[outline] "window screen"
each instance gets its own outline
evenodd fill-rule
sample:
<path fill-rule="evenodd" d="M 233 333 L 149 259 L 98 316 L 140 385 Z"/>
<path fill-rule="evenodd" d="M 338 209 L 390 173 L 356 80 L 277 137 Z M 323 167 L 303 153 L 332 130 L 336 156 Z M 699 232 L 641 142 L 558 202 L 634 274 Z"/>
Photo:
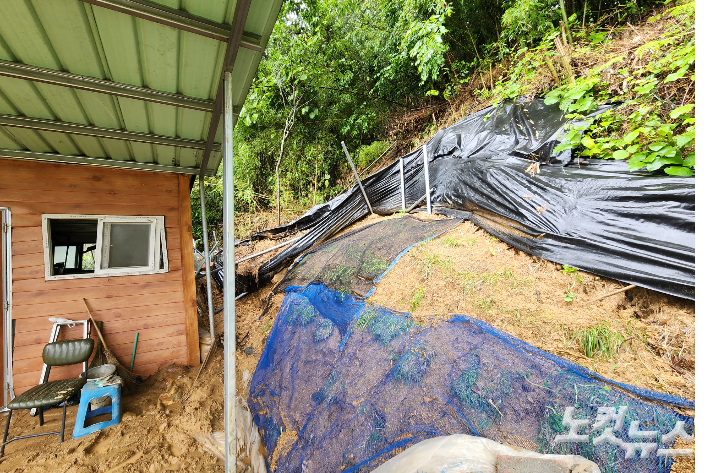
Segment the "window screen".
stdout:
<path fill-rule="evenodd" d="M 151 248 L 154 243 L 154 239 L 152 230 L 153 224 L 133 223 L 105 223 L 105 233 L 108 237 L 107 242 L 105 240 L 104 245 L 108 245 L 108 258 L 103 261 L 102 268 L 108 268 L 147 267 L 151 265 Z"/>

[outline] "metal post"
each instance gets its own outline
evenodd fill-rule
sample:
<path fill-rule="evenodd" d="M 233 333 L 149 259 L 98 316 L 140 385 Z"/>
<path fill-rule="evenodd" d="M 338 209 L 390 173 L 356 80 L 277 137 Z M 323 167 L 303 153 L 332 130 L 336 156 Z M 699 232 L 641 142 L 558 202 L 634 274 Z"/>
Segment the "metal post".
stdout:
<path fill-rule="evenodd" d="M 344 142 L 345 141 L 340 141 L 346 155 L 348 161 L 353 171 L 358 184 L 362 193 L 364 197 L 371 214 L 374 213 L 366 193 L 362 185 L 355 167 L 352 161 L 348 151 Z"/>
<path fill-rule="evenodd" d="M 223 314 L 224 324 L 224 404 L 225 450 L 225 473 L 236 473 L 237 469 L 237 405 L 236 398 L 237 394 L 236 385 L 236 337 L 234 247 L 234 200 L 233 177 L 233 140 L 232 95 L 232 77 L 230 72 L 225 72 L 223 84 L 224 89 L 223 142 L 222 150 L 223 158 L 223 224 L 224 274 L 224 310 Z"/>
<path fill-rule="evenodd" d="M 427 213 L 431 215 L 431 203 L 430 190 L 429 173 L 429 169 L 427 151 L 427 146 L 426 142 L 423 146 L 424 173 L 425 185 L 426 198 L 427 206 Z"/>
<path fill-rule="evenodd" d="M 214 322 L 214 316 L 211 280 L 211 257 L 209 248 L 206 209 L 204 186 L 204 174 L 201 172 L 199 180 L 199 189 L 201 209 L 201 215 L 203 239 L 204 247 L 206 280 L 209 323 L 211 340 L 213 345 L 215 341 Z"/>
<path fill-rule="evenodd" d="M 400 185 L 401 191 L 402 205 L 402 209 L 405 210 L 406 208 L 405 186 L 404 171 L 403 158 L 399 158 L 400 176 Z"/>

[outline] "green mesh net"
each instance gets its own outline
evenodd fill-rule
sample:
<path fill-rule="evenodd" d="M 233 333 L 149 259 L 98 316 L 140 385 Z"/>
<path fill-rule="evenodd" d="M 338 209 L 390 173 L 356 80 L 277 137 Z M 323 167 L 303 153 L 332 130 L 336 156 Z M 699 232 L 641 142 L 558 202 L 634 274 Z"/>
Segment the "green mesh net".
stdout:
<path fill-rule="evenodd" d="M 361 228 L 335 239 L 328 241 L 308 252 L 297 261 L 277 287 L 275 291 L 282 291 L 289 286 L 304 286 L 312 282 L 320 282 L 332 289 L 343 293 L 366 297 L 374 290 L 374 285 L 388 270 L 400 256 L 415 244 L 430 239 L 447 231 L 462 220 L 456 219 L 422 220 L 409 215 L 397 218 L 391 218 Z"/>

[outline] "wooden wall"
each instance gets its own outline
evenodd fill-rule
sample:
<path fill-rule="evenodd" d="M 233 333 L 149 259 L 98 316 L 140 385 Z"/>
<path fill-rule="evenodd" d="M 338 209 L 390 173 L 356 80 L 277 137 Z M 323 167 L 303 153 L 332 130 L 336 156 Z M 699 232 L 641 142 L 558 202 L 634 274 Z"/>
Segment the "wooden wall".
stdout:
<path fill-rule="evenodd" d="M 189 178 L 185 175 L 140 171 L 121 170 L 89 166 L 45 163 L 0 159 L 0 207 L 10 207 L 12 216 L 13 316 L 16 322 L 13 362 L 15 395 L 37 384 L 42 366 L 41 353 L 49 338 L 52 323 L 47 319 L 54 316 L 80 321 L 88 318 L 81 298 L 86 298 L 96 320 L 103 321 L 103 332 L 110 349 L 127 368 L 130 364 L 134 334 L 140 332 L 134 371 L 145 378 L 161 366 L 172 362 L 191 365 L 199 363 L 194 274 L 192 267 L 192 230 L 190 221 Z M 147 275 L 102 277 L 68 280 L 45 281 L 41 217 L 43 213 L 65 213 L 95 215 L 165 216 L 169 273 Z M 77 375 L 82 370 L 77 366 L 53 368 L 51 379 Z M 81 337 L 80 327 L 62 331 L 60 339 Z"/>

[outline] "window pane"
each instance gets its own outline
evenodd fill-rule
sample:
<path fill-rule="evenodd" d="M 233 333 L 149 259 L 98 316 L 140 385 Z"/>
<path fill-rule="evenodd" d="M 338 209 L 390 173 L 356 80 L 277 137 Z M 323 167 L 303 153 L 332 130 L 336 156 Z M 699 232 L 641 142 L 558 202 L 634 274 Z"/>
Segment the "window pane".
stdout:
<path fill-rule="evenodd" d="M 82 265 L 82 270 L 95 270 L 95 254 L 96 244 L 83 244 Z"/>
<path fill-rule="evenodd" d="M 54 255 L 53 264 L 61 263 L 63 265 L 65 261 L 67 254 L 67 247 L 65 246 L 55 246 L 54 249 Z"/>
<path fill-rule="evenodd" d="M 149 266 L 150 262 L 150 246 L 151 224 L 123 223 L 110 223 L 110 228 L 108 268 L 145 267 Z"/>
<path fill-rule="evenodd" d="M 63 275 L 87 273 L 94 273 L 94 264 L 85 264 L 87 248 L 96 248 L 98 219 L 66 218 L 53 218 L 48 220 L 51 237 L 52 247 L 50 255 L 52 266 L 51 275 Z M 89 259 L 93 262 L 93 256 Z"/>
<path fill-rule="evenodd" d="M 65 270 L 68 269 L 76 269 L 76 246 L 69 246 L 68 249 L 65 262 Z"/>

